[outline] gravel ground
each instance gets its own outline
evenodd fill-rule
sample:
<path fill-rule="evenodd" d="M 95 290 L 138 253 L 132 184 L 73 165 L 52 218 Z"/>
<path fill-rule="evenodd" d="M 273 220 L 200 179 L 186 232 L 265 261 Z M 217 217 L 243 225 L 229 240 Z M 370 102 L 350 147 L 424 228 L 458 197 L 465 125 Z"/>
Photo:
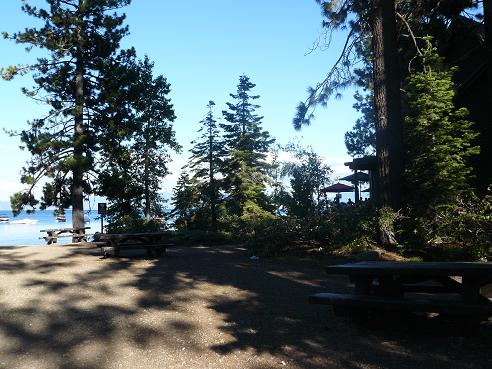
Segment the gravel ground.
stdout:
<path fill-rule="evenodd" d="M 8 248 L 0 249 L 0 367 L 8 369 L 22 368 L 340 368 L 461 368 L 492 368 L 492 328 L 490 323 L 485 323 L 476 337 L 464 338 L 455 335 L 451 323 L 414 316 L 376 318 L 357 323 L 347 318 L 335 317 L 330 307 L 308 305 L 307 298 L 310 294 L 322 291 L 350 291 L 350 286 L 343 276 L 325 276 L 322 266 L 331 260 L 297 259 L 293 258 L 249 260 L 247 251 L 237 246 L 215 247 L 198 246 L 173 248 L 163 258 L 151 259 L 141 256 L 101 259 L 98 250 L 73 247 L 48 246 Z"/>

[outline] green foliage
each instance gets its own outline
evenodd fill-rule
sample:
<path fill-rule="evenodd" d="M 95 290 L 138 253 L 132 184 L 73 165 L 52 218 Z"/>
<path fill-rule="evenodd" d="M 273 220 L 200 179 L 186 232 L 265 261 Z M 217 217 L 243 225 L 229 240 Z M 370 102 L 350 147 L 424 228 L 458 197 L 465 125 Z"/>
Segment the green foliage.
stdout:
<path fill-rule="evenodd" d="M 388 246 L 398 246 L 398 242 L 395 236 L 395 223 L 401 216 L 390 207 L 383 207 L 378 209 L 377 224 L 377 228 L 379 232 L 379 239 L 383 245 Z"/>
<path fill-rule="evenodd" d="M 324 79 L 308 89 L 308 95 L 305 101 L 299 103 L 293 123 L 295 129 L 301 129 L 303 125 L 310 125 L 313 119 L 316 106 L 327 106 L 329 99 L 333 97 L 339 97 L 342 91 L 352 85 L 362 86 L 367 90 L 372 90 L 372 74 L 363 70 L 370 71 L 373 58 L 371 54 L 374 7 L 374 1 L 364 0 L 315 0 L 320 6 L 323 16 L 322 23 L 325 33 L 315 44 L 315 48 L 332 52 L 331 43 L 335 31 L 343 31 L 347 34 L 344 47 L 335 62 L 327 72 Z M 416 44 L 427 35 L 435 36 L 436 44 L 440 51 L 447 49 L 454 36 L 449 26 L 452 21 L 479 13 L 480 2 L 469 0 L 450 0 L 432 1 L 412 0 L 398 1 L 394 1 L 397 14 L 396 21 L 397 38 L 402 78 L 408 75 L 413 67 L 419 67 L 416 58 Z M 360 74 L 370 75 L 369 80 Z M 365 65 L 360 69 L 361 62 Z M 356 126 L 354 133 L 359 131 Z"/>
<path fill-rule="evenodd" d="M 33 198 L 33 190 L 42 179 L 47 181 L 40 204 L 42 209 L 48 206 L 65 207 L 72 205 L 81 217 L 83 208 L 82 201 L 83 193 L 91 194 L 97 181 L 96 168 L 100 159 L 106 156 L 98 142 L 107 137 L 107 123 L 116 117 L 119 122 L 131 114 L 123 104 L 112 104 L 118 97 L 121 101 L 131 76 L 126 67 L 127 62 L 134 57 L 134 50 L 118 51 L 120 41 L 129 31 L 123 24 L 125 16 L 117 14 L 113 11 L 129 4 L 130 0 L 72 1 L 49 0 L 47 9 L 37 8 L 23 1 L 22 9 L 26 14 L 41 21 L 42 26 L 25 30 L 5 37 L 25 46 L 29 50 L 34 47 L 43 48 L 47 55 L 31 65 L 15 66 L 2 70 L 2 76 L 8 80 L 17 75 L 31 73 L 35 84 L 31 89 L 24 88 L 23 92 L 30 97 L 49 106 L 49 112 L 45 115 L 28 122 L 29 127 L 19 133 L 22 145 L 32 156 L 22 171 L 21 182 L 27 185 L 23 194 L 14 195 L 12 204 L 16 213 L 26 206 L 30 208 L 39 202 Z"/>
<path fill-rule="evenodd" d="M 225 204 L 228 214 L 241 217 L 246 207 L 251 207 L 253 203 L 260 208 L 267 209 L 268 202 L 265 192 L 267 180 L 267 173 L 269 166 L 266 161 L 266 156 L 270 147 L 274 141 L 267 132 L 261 128 L 262 117 L 255 114 L 256 109 L 260 107 L 252 102 L 260 97 L 249 93 L 255 86 L 246 75 L 240 76 L 236 94 L 229 94 L 234 99 L 234 103 L 227 103 L 228 111 L 222 111 L 225 122 L 219 125 L 225 131 L 222 144 L 225 151 L 221 171 L 223 178 L 223 189 L 228 195 L 225 200 Z"/>
<path fill-rule="evenodd" d="M 322 240 L 324 245 L 330 249 L 334 250 L 348 245 L 355 242 L 359 242 L 366 244 L 377 240 L 377 218 L 375 209 L 368 203 L 364 203 L 359 206 L 341 206 L 330 211 L 323 219 L 322 225 L 320 228 L 318 237 Z"/>
<path fill-rule="evenodd" d="M 250 201 L 245 203 L 242 215 L 232 214 L 224 214 L 219 220 L 222 229 L 227 232 L 237 237 L 237 239 L 243 242 L 251 238 L 254 234 L 258 226 L 264 222 L 274 218 L 273 214 L 263 209 L 254 202 Z"/>
<path fill-rule="evenodd" d="M 453 70 L 444 70 L 440 64 L 440 60 L 429 40 L 427 48 L 423 50 L 424 66 L 424 71 L 410 76 L 408 80 L 407 93 L 408 114 L 405 120 L 406 129 L 407 164 L 405 172 L 407 186 L 408 202 L 412 209 L 414 217 L 424 216 L 435 211 L 437 207 L 453 203 L 458 195 L 469 190 L 471 174 L 471 169 L 467 164 L 468 159 L 479 152 L 479 147 L 472 146 L 472 142 L 477 135 L 472 129 L 472 123 L 466 119 L 468 113 L 465 108 L 454 108 L 453 99 L 455 94 L 452 80 Z"/>
<path fill-rule="evenodd" d="M 29 205 L 32 209 L 40 202 L 35 199 L 32 193 L 24 192 L 17 192 L 10 197 L 11 208 L 14 215 L 15 216 L 19 215 L 22 211 L 25 205 Z M 28 207 L 27 212 L 32 212 Z"/>
<path fill-rule="evenodd" d="M 170 215 L 175 218 L 174 226 L 179 230 L 187 230 L 197 228 L 196 225 L 199 221 L 200 210 L 203 208 L 203 202 L 201 198 L 200 186 L 195 179 L 189 177 L 188 173 L 182 172 L 178 180 L 177 184 L 173 191 L 173 196 L 171 202 L 173 206 L 173 209 Z"/>
<path fill-rule="evenodd" d="M 163 230 L 163 224 L 153 220 L 147 221 L 140 216 L 124 215 L 120 217 L 113 220 L 107 227 L 107 233 L 134 233 L 157 232 Z"/>
<path fill-rule="evenodd" d="M 325 187 L 329 182 L 332 171 L 329 166 L 323 163 L 323 159 L 312 150 L 312 148 L 304 149 L 300 145 L 291 143 L 287 145 L 286 151 L 293 155 L 294 160 L 283 165 L 283 174 L 290 177 L 291 194 L 286 199 L 285 207 L 290 214 L 300 217 L 311 216 L 320 211 L 322 203 L 321 195 L 321 189 Z"/>
<path fill-rule="evenodd" d="M 163 76 L 153 77 L 153 65 L 147 57 L 142 61 L 131 61 L 127 67 L 132 71 L 134 80 L 127 88 L 126 105 L 132 108 L 132 119 L 123 124 L 116 120 L 110 121 L 106 127 L 107 135 L 99 144 L 107 154 L 107 161 L 100 171 L 98 193 L 107 198 L 110 203 L 108 210 L 109 222 L 117 221 L 127 215 L 134 217 L 144 214 L 147 221 L 153 216 L 163 214 L 163 199 L 159 193 L 162 179 L 169 173 L 167 165 L 170 160 L 169 149 L 179 151 L 180 147 L 176 141 L 172 123 L 175 118 L 173 108 L 167 96 L 171 88 Z"/>
<path fill-rule="evenodd" d="M 457 196 L 454 202 L 437 207 L 434 213 L 430 214 L 426 217 L 410 218 L 405 225 L 404 230 L 408 233 L 407 238 L 409 242 L 408 248 L 428 252 L 436 258 L 444 259 L 473 260 L 491 260 L 492 256 L 492 197 L 490 193 L 481 198 L 472 193 Z"/>
<path fill-rule="evenodd" d="M 247 243 L 253 254 L 258 255 L 265 255 L 270 256 L 275 255 L 279 255 L 290 249 L 295 248 L 296 244 L 303 239 L 303 224 L 302 220 L 294 216 L 286 216 L 284 217 L 268 217 L 255 225 L 254 230 L 247 239 Z"/>
<path fill-rule="evenodd" d="M 400 223 L 400 229 L 407 249 L 414 250 L 437 247 L 444 251 L 438 257 L 445 258 L 475 259 L 490 257 L 490 196 L 480 199 L 474 195 L 471 185 L 472 173 L 468 160 L 479 152 L 479 148 L 472 144 L 477 135 L 472 128 L 472 123 L 467 120 L 468 111 L 463 108 L 455 108 L 453 101 L 455 94 L 452 80 L 454 69 L 446 70 L 442 67 L 441 59 L 432 45 L 430 37 L 425 37 L 426 46 L 421 51 L 422 72 L 412 74 L 408 79 L 407 93 L 408 115 L 405 120 L 406 126 L 407 163 L 405 174 L 408 187 L 406 191 L 409 210 Z"/>
<path fill-rule="evenodd" d="M 221 199 L 220 186 L 217 176 L 219 170 L 223 164 L 222 158 L 224 155 L 224 150 L 220 140 L 219 130 L 214 117 L 212 109 L 215 104 L 213 101 L 209 101 L 208 106 L 209 111 L 204 119 L 200 122 L 201 126 L 198 132 L 201 133 L 200 139 L 192 142 L 194 145 L 191 151 L 192 155 L 188 165 L 193 172 L 193 178 L 200 186 L 203 203 L 208 206 L 210 214 L 210 224 L 207 228 L 213 231 L 217 231 L 217 218 L 218 206 Z"/>
<path fill-rule="evenodd" d="M 179 245 L 194 245 L 198 244 L 213 245 L 218 245 L 236 241 L 229 233 L 220 231 L 221 232 L 212 232 L 203 230 L 195 229 L 191 229 L 184 231 L 179 231 L 169 232 L 169 242 Z"/>
<path fill-rule="evenodd" d="M 353 157 L 362 157 L 368 155 L 374 155 L 376 142 L 375 132 L 376 122 L 376 114 L 374 104 L 374 96 L 372 91 L 368 94 L 363 95 L 358 92 L 354 95 L 356 102 L 353 107 L 362 113 L 362 117 L 358 118 L 351 131 L 345 132 L 345 144 L 348 154 Z"/>
<path fill-rule="evenodd" d="M 348 206 L 344 205 L 337 208 L 331 208 L 321 215 L 316 215 L 305 217 L 298 217 L 291 215 L 272 217 L 266 218 L 256 224 L 253 230 L 246 239 L 249 246 L 255 254 L 270 255 L 277 255 L 289 251 L 301 250 L 310 245 L 327 252 L 337 251 L 341 250 L 345 253 L 352 253 L 364 250 L 374 244 L 377 238 L 377 219 L 375 209 L 368 204 L 361 204 L 361 206 Z"/>

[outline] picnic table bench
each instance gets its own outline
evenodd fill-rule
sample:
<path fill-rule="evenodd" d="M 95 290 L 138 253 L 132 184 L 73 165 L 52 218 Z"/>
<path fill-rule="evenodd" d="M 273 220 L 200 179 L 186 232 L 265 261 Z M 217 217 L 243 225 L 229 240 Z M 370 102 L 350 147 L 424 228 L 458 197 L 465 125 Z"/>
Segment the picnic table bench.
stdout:
<path fill-rule="evenodd" d="M 163 242 L 163 238 L 167 237 L 167 233 L 161 232 L 150 232 L 148 233 L 132 233 L 110 234 L 98 234 L 94 236 L 94 243 L 101 248 L 104 256 L 108 256 L 106 248 L 112 248 L 113 250 L 114 256 L 119 256 L 122 249 L 146 249 L 148 256 L 154 255 L 159 256 L 166 252 L 167 246 L 173 246 L 173 244 L 168 242 Z"/>
<path fill-rule="evenodd" d="M 40 239 L 44 239 L 47 243 L 49 245 L 57 242 L 58 238 L 67 237 L 72 237 L 72 242 L 87 242 L 87 235 L 85 232 L 86 229 L 90 229 L 90 227 L 82 227 L 80 228 L 66 228 L 50 229 L 40 230 L 40 232 L 46 232 L 47 236 L 40 237 Z"/>
<path fill-rule="evenodd" d="M 486 285 L 492 283 L 492 263 L 470 262 L 359 262 L 325 267 L 327 274 L 339 274 L 348 275 L 354 286 L 353 294 L 327 292 L 315 294 L 309 297 L 309 303 L 333 305 L 335 313 L 370 310 L 422 312 L 438 313 L 458 316 L 466 320 L 467 324 L 474 325 L 492 316 L 492 302 L 480 293 L 481 288 Z"/>

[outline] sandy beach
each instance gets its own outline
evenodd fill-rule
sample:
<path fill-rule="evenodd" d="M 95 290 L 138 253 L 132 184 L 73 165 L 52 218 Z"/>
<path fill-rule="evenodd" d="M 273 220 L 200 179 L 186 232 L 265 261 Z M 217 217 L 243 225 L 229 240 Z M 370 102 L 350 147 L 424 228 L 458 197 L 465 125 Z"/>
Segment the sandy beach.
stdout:
<path fill-rule="evenodd" d="M 99 250 L 79 247 L 46 246 L 44 247 L 0 248 L 0 368 L 10 368 L 295 368 L 492 368 L 492 325 L 485 322 L 476 337 L 465 338 L 454 335 L 452 327 L 441 322 L 432 322 L 417 316 L 360 323 L 334 316 L 330 307 L 309 305 L 307 299 L 310 294 L 327 290 L 349 292 L 350 286 L 345 278 L 325 275 L 322 266 L 328 261 L 292 258 L 249 260 L 247 250 L 237 246 L 215 247 L 196 246 L 171 248 L 165 257 L 156 259 L 140 256 L 101 259 Z"/>

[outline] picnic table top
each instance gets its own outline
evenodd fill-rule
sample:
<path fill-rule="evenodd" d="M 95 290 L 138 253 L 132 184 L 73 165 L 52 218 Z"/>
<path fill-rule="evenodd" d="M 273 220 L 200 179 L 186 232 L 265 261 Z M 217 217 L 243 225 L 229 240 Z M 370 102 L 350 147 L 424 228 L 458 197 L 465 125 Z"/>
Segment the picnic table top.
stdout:
<path fill-rule="evenodd" d="M 141 232 L 143 233 L 102 233 L 98 235 L 99 239 L 122 239 L 138 237 L 154 237 L 163 236 L 169 234 L 166 232 L 149 232 L 145 233 Z"/>
<path fill-rule="evenodd" d="M 89 229 L 92 227 L 81 227 L 77 228 L 63 228 L 45 229 L 39 231 L 42 232 L 56 232 L 54 231 L 63 232 L 69 232 L 81 230 Z"/>
<path fill-rule="evenodd" d="M 325 269 L 327 273 L 332 274 L 369 275 L 373 274 L 378 275 L 406 275 L 429 276 L 469 276 L 490 277 L 492 280 L 492 263 L 482 262 L 382 262 L 361 262 L 327 266 Z"/>

